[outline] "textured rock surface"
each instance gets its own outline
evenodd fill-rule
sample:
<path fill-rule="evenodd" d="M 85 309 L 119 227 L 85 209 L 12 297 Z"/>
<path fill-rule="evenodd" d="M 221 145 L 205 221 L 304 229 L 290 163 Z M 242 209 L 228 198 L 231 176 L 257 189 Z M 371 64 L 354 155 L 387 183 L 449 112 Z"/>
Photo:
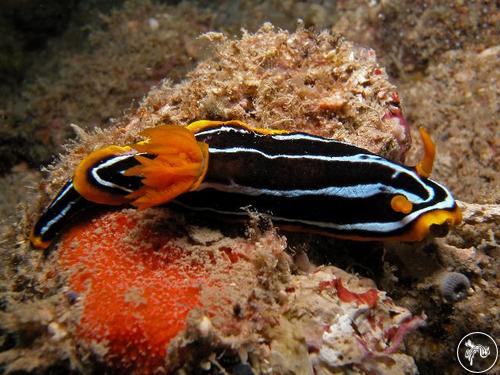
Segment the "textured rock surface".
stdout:
<path fill-rule="evenodd" d="M 181 236 L 187 223 L 160 210 L 144 211 L 126 210 L 94 219 L 81 217 L 81 223 L 71 229 L 48 259 L 44 260 L 28 250 L 24 240 L 17 254 L 26 262 L 44 268 L 41 275 L 24 268 L 25 277 L 39 292 L 27 322 L 47 331 L 37 339 L 51 342 L 43 351 L 48 359 L 45 365 L 35 365 L 41 369 L 65 359 L 75 369 L 97 364 L 129 371 L 150 373 L 163 366 L 169 369 L 184 367 L 188 372 L 203 366 L 207 369 L 233 357 L 258 372 L 320 368 L 344 370 L 357 367 L 359 373 L 383 372 L 387 361 L 405 373 L 414 373 L 416 369 L 412 359 L 396 352 L 405 333 L 421 325 L 422 318 L 412 318 L 407 310 L 399 308 L 374 287 L 359 292 L 355 276 L 330 268 L 313 273 L 310 277 L 291 274 L 289 257 L 284 252 L 285 242 L 274 234 L 254 234 L 250 239 L 221 237 L 202 229 L 193 229 L 191 239 Z M 51 168 L 45 190 L 51 196 L 84 155 L 107 144 L 125 144 L 137 139 L 137 133 L 146 127 L 173 122 L 183 125 L 198 118 L 243 120 L 254 126 L 293 130 L 303 130 L 352 142 L 388 157 L 403 159 L 410 142 L 406 125 L 400 111 L 398 96 L 371 50 L 360 48 L 328 32 L 317 34 L 300 28 L 296 33 L 275 30 L 269 23 L 255 34 L 244 34 L 241 40 L 227 40 L 222 34 L 212 33 L 205 35 L 214 45 L 214 55 L 203 62 L 182 82 L 174 85 L 166 81 L 147 95 L 137 112 L 126 117 L 113 128 L 89 133 L 77 127 L 78 141 L 69 146 L 65 156 Z M 5 353 L 4 361 L 12 371 L 26 365 L 12 358 L 22 351 L 41 353 L 28 345 L 23 349 L 15 348 Z M 21 321 L 15 302 L 5 316 L 7 322 Z M 302 301 L 311 298 L 319 305 L 319 311 L 309 313 Z M 36 311 L 48 304 L 51 313 L 41 320 Z M 297 326 L 315 335 L 307 342 L 307 334 L 295 332 Z M 61 344 L 60 358 L 47 356 Z M 20 337 L 29 334 L 28 328 L 17 332 Z M 197 246 L 207 236 L 214 239 Z M 291 353 L 303 353 L 292 361 Z M 348 328 L 352 319 L 357 328 Z M 337 325 L 345 328 L 337 333 Z M 46 302 L 53 297 L 54 304 Z"/>
<path fill-rule="evenodd" d="M 40 282 L 41 294 L 52 296 L 15 306 L 2 314 L 1 328 L 14 331 L 21 339 L 35 334 L 37 345 L 13 348 L 2 353 L 0 359 L 8 372 L 23 369 L 47 370 L 53 365 L 66 360 L 74 370 L 97 371 L 101 367 L 137 374 L 151 374 L 160 371 L 234 371 L 237 366 L 259 373 L 288 373 L 307 374 L 349 371 L 354 374 L 417 374 L 413 358 L 400 352 L 403 338 L 410 332 L 423 325 L 425 316 L 412 316 L 408 310 L 397 306 L 384 292 L 377 290 L 372 282 L 331 266 L 311 267 L 308 273 L 292 272 L 295 266 L 286 251 L 286 240 L 273 230 L 262 232 L 254 227 L 252 237 L 224 237 L 216 230 L 187 227 L 183 217 L 161 208 L 142 211 L 124 209 L 116 212 L 89 214 L 65 234 L 56 250 L 45 260 Z"/>
<path fill-rule="evenodd" d="M 149 86 L 165 76 L 178 80 L 188 65 L 203 56 L 198 46 L 208 42 L 191 39 L 199 32 L 207 30 L 207 16 L 217 31 L 222 21 L 225 30 L 235 34 L 242 25 L 254 31 L 265 19 L 290 30 L 295 29 L 297 17 L 303 18 L 306 26 L 331 27 L 351 40 L 375 49 L 379 58 L 397 84 L 405 113 L 413 130 L 419 125 L 426 126 L 438 144 L 435 178 L 449 187 L 461 199 L 475 204 L 463 203 L 465 224 L 445 238 L 415 247 L 399 246 L 382 259 L 382 248 L 365 245 L 334 243 L 313 237 L 289 236 L 289 250 L 298 252 L 299 269 L 312 271 L 305 252 L 318 263 L 332 263 L 375 279 L 379 288 L 388 292 L 395 301 L 417 315 L 425 310 L 428 326 L 408 336 L 407 350 L 415 359 L 421 373 L 461 373 L 452 351 L 463 334 L 479 328 L 499 338 L 498 315 L 498 207 L 499 200 L 498 167 L 498 101 L 496 97 L 498 74 L 498 29 L 492 27 L 499 15 L 495 2 L 446 5 L 415 2 L 339 2 L 335 5 L 272 1 L 261 3 L 241 1 L 201 10 L 193 6 L 177 9 L 155 4 L 131 4 L 103 22 L 110 27 L 93 34 L 101 52 L 79 50 L 74 54 L 62 51 L 63 42 L 54 46 L 65 57 L 56 63 L 45 55 L 38 62 L 47 61 L 32 72 L 36 79 L 23 86 L 29 106 L 15 96 L 5 96 L 12 103 L 2 109 L 0 120 L 4 126 L 3 160 L 11 164 L 19 160 L 40 160 L 53 153 L 53 149 L 37 150 L 52 139 L 59 145 L 70 132 L 69 123 L 77 123 L 86 130 L 110 116 L 117 116 L 130 105 L 127 98 L 141 97 Z M 51 169 L 49 182 L 42 185 L 45 195 L 39 200 L 34 189 L 25 188 L 37 179 L 36 175 L 22 175 L 23 165 L 0 181 L 5 216 L 2 227 L 1 288 L 2 331 L 0 360 L 14 370 L 30 369 L 66 371 L 69 362 L 82 372 L 72 336 L 67 334 L 68 310 L 74 311 L 73 294 L 63 295 L 65 280 L 62 276 L 47 277 L 47 261 L 43 254 L 31 251 L 26 245 L 26 232 L 34 218 L 25 213 L 37 211 L 36 205 L 43 205 L 67 176 L 78 159 L 91 149 L 110 142 L 128 142 L 135 137 L 123 134 L 124 118 L 115 132 L 89 134 L 83 132 L 62 164 L 66 170 Z M 447 272 L 461 272 L 468 277 L 472 285 L 467 298 L 455 304 L 446 303 L 439 292 L 439 276 Z M 166 83 L 148 97 L 149 104 L 159 104 L 158 108 L 146 107 L 146 118 L 136 126 L 142 127 L 168 117 L 158 111 L 170 97 L 161 90 L 182 87 Z M 198 226 L 188 230 L 195 243 L 205 243 L 203 238 L 220 241 L 222 234 Z M 322 104 L 333 125 L 340 118 L 336 112 L 341 102 L 336 96 Z M 339 127 L 325 129 L 315 126 L 308 130 L 354 140 L 356 136 Z M 190 24 L 193 36 L 169 39 L 176 47 L 165 52 L 161 49 L 170 43 L 156 43 L 167 35 L 177 35 Z M 244 112 L 246 104 L 228 101 L 224 104 L 235 113 Z M 107 352 L 98 344 L 90 349 L 100 358 Z M 410 164 L 418 158 L 418 142 L 409 154 Z M 272 358 L 286 358 L 287 349 L 277 345 L 279 353 Z M 227 91 L 239 86 L 232 81 L 219 87 Z M 197 113 L 206 114 L 211 106 L 202 107 L 195 103 Z M 95 85 L 85 84 L 84 73 L 95 79 Z M 123 71 L 117 67 L 138 63 L 133 70 Z M 229 54 L 240 64 L 241 50 Z M 291 93 L 301 92 L 301 85 L 293 82 Z M 408 369 L 414 365 L 410 357 L 402 355 Z M 173 103 L 172 114 L 178 116 L 181 105 Z M 20 202 L 30 209 L 15 211 L 14 206 Z M 121 39 L 122 33 L 135 35 L 130 41 Z M 199 331 L 196 323 L 190 331 L 196 338 Z M 37 119 L 31 120 L 27 107 L 37 114 Z M 312 117 L 323 121 L 320 113 L 314 112 Z M 314 103 L 316 98 L 306 95 L 307 102 Z M 57 121 L 38 121 L 39 116 Z M 10 118 L 14 102 L 16 117 Z M 141 55 L 142 44 L 149 54 Z M 186 91 L 193 99 L 198 94 Z M 191 119 L 179 116 L 183 123 Z M 222 45 L 235 43 L 221 40 Z M 226 362 L 224 369 L 233 370 Z M 294 115 L 302 113 L 294 107 Z M 245 358 L 238 353 L 234 358 Z"/>

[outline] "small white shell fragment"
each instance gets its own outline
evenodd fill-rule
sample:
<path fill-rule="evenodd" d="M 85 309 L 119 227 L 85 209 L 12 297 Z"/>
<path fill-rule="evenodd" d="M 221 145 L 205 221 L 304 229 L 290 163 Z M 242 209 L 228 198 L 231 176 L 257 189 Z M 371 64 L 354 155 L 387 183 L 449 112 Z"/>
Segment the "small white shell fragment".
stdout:
<path fill-rule="evenodd" d="M 67 332 L 59 323 L 55 322 L 51 322 L 48 326 L 47 328 L 48 332 L 51 337 L 51 339 L 55 341 L 59 341 L 63 339 L 63 338 L 67 336 Z"/>
<path fill-rule="evenodd" d="M 156 31 L 159 27 L 160 26 L 159 22 L 156 18 L 152 17 L 148 19 L 148 24 L 149 26 L 152 31 Z"/>
<path fill-rule="evenodd" d="M 212 332 L 213 328 L 212 324 L 210 320 L 207 316 L 204 316 L 199 324 L 198 329 L 201 337 L 206 337 Z"/>

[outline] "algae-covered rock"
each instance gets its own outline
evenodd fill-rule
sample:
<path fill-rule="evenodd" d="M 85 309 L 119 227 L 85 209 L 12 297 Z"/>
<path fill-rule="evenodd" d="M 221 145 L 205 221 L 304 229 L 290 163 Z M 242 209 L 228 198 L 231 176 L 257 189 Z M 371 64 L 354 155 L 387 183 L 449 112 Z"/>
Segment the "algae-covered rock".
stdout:
<path fill-rule="evenodd" d="M 190 73 L 184 81 L 174 84 L 167 80 L 149 92 L 136 112 L 128 116 L 107 131 L 97 130 L 93 134 L 81 132 L 77 147 L 71 148 L 50 176 L 49 195 L 69 177 L 71 172 L 82 157 L 91 151 L 112 144 L 127 144 L 139 140 L 137 134 L 145 128 L 165 124 L 185 125 L 198 119 L 223 120 L 237 119 L 256 127 L 287 130 L 300 130 L 352 143 L 386 157 L 402 161 L 410 144 L 409 130 L 399 107 L 399 96 L 384 71 L 377 63 L 374 51 L 356 46 L 337 35 L 328 32 L 316 33 L 300 28 L 294 33 L 274 29 L 272 25 L 267 24 L 254 34 L 245 33 L 240 40 L 231 40 L 218 33 L 208 33 L 203 36 L 211 41 L 213 53 Z"/>
<path fill-rule="evenodd" d="M 299 12 L 306 26 L 336 24 L 332 29 L 373 48 L 399 80 L 399 96 L 372 50 L 354 45 L 336 33 L 306 30 L 282 31 L 267 24 L 256 33 L 243 32 L 241 38 L 230 38 L 215 31 L 195 40 L 198 34 L 213 28 L 212 20 L 230 20 L 235 33 L 241 23 L 237 14 L 247 14 L 249 27 L 259 24 L 276 2 L 250 4 L 244 1 L 211 15 L 194 5 L 169 7 L 152 3 L 132 3 L 103 19 L 107 29 L 93 33 L 92 48 L 66 57 L 54 80 L 40 80 L 27 87 L 32 112 L 42 124 L 33 140 L 62 145 L 72 122 L 78 138 L 65 147 L 64 155 L 45 173 L 39 191 L 26 188 L 36 177 L 10 176 L 4 179 L 5 202 L 25 202 L 15 221 L 2 226 L 1 352 L 0 361 L 7 372 L 142 372 L 176 370 L 182 373 L 381 373 L 416 373 L 416 363 L 421 373 L 459 371 L 452 352 L 460 337 L 477 328 L 499 337 L 498 317 L 498 195 L 495 126 L 495 68 L 498 62 L 494 28 L 489 27 L 496 17 L 493 4 L 467 6 L 459 2 L 451 7 L 383 1 L 327 5 L 285 2 L 291 15 Z M 481 204 L 461 203 L 465 223 L 446 238 L 415 245 L 346 245 L 300 234 L 286 238 L 250 226 L 247 237 L 236 224 L 210 223 L 163 209 L 146 212 L 131 211 L 90 212 L 48 253 L 35 252 L 27 245 L 27 234 L 37 214 L 86 154 L 105 145 L 134 143 L 140 130 L 163 123 L 185 124 L 201 118 L 242 120 L 252 125 L 277 129 L 300 130 L 351 142 L 401 162 L 410 144 L 409 132 L 399 104 L 401 95 L 414 129 L 418 124 L 430 129 L 438 145 L 435 175 L 463 199 Z M 470 281 L 470 288 L 456 302 L 443 297 L 442 276 L 459 272 Z M 88 129 L 129 108 L 131 98 L 140 98 L 151 84 L 157 84 L 132 112 L 97 131 Z M 404 334 L 421 325 L 424 310 L 428 325 L 406 336 L 406 349 L 401 345 Z M 342 264 L 350 273 L 314 264 Z M 278 14 L 282 27 L 297 23 Z M 377 280 L 377 285 L 354 274 L 354 270 Z M 204 58 L 198 46 L 209 44 L 208 56 Z M 173 325 L 163 319 L 171 314 L 178 314 Z M 417 159 L 415 147 L 409 154 L 412 163 Z M 199 58 L 202 62 L 181 80 Z M 394 303 L 380 289 L 389 292 Z M 295 264 L 288 253 L 295 253 Z"/>
<path fill-rule="evenodd" d="M 33 348 L 32 341 L 20 340 L 6 352 L 2 360 L 9 372 L 24 367 L 23 362 L 12 360 L 21 354 L 36 356 L 46 352 L 48 360 L 32 368 L 42 371 L 63 365 L 76 370 L 104 368 L 136 373 L 149 373 L 184 369 L 188 372 L 221 369 L 230 371 L 240 365 L 255 373 L 317 371 L 347 371 L 356 367 L 358 373 L 381 372 L 388 360 L 403 373 L 415 373 L 412 358 L 397 353 L 404 333 L 422 324 L 422 319 L 400 309 L 372 286 L 368 289 L 357 286 L 356 277 L 332 268 L 319 269 L 310 275 L 297 274 L 285 249 L 287 242 L 273 231 L 250 230 L 247 238 L 237 234 L 230 238 L 208 228 L 193 227 L 187 218 L 164 208 L 144 211 L 88 212 L 63 235 L 45 259 L 28 248 L 25 236 L 16 252 L 24 271 L 13 270 L 15 284 L 32 286 L 35 293 L 10 297 L 5 321 L 14 323 L 4 327 L 22 338 L 29 332 L 14 322 L 25 321 L 38 327 L 35 342 L 43 344 Z M 138 133 L 147 127 L 168 123 L 183 125 L 195 119 L 238 119 L 257 127 L 305 131 L 355 143 L 387 157 L 402 160 L 410 142 L 407 126 L 401 114 L 398 95 L 371 50 L 358 47 L 335 34 L 310 32 L 301 27 L 294 33 L 275 29 L 268 23 L 255 34 L 245 33 L 240 40 L 230 40 L 218 32 L 204 35 L 212 45 L 213 53 L 195 68 L 184 81 L 177 84 L 166 81 L 148 94 L 136 112 L 128 115 L 111 128 L 89 132 L 75 126 L 79 139 L 70 144 L 61 160 L 50 168 L 40 205 L 44 204 L 88 152 L 110 144 L 126 144 L 138 139 Z M 336 325 L 357 319 L 358 329 L 336 332 Z M 24 297 L 31 300 L 32 315 L 25 319 L 19 313 L 25 309 Z M 316 314 L 303 302 L 310 299 L 320 307 Z M 28 209 L 28 222 L 37 215 L 37 205 Z M 21 237 L 29 230 L 29 223 L 14 234 Z M 362 323 L 368 316 L 376 320 L 377 326 Z M 335 340 L 346 340 L 343 349 L 336 347 Z"/>
<path fill-rule="evenodd" d="M 180 216 L 163 209 L 139 211 L 126 209 L 84 218 L 64 234 L 57 249 L 45 261 L 41 286 L 55 288 L 44 293 L 54 296 L 15 306 L 2 315 L 2 327 L 25 337 L 31 333 L 39 347 L 11 348 L 0 357 L 7 370 L 45 370 L 55 363 L 66 360 L 71 368 L 97 371 L 99 367 L 133 374 L 153 374 L 159 371 L 195 373 L 202 371 L 232 371 L 239 366 L 254 374 L 275 373 L 307 374 L 322 373 L 344 373 L 367 374 L 374 373 L 417 374 L 412 358 L 400 352 L 403 336 L 424 324 L 425 316 L 412 316 L 408 310 L 396 306 L 384 292 L 376 290 L 371 282 L 333 267 L 312 267 L 310 274 L 292 273 L 293 262 L 286 252 L 286 240 L 271 229 L 265 232 L 255 231 L 252 237 L 225 237 L 215 230 L 204 229 L 204 237 L 212 239 L 206 244 L 194 244 L 191 237 L 178 230 L 187 224 Z M 43 354 L 45 361 L 38 360 Z"/>

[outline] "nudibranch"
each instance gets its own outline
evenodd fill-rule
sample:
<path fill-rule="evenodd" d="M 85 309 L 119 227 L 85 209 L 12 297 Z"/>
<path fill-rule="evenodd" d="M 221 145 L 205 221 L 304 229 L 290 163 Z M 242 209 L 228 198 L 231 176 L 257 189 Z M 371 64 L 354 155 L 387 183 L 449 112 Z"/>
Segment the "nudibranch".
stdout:
<path fill-rule="evenodd" d="M 251 127 L 240 121 L 216 121 L 200 120 L 187 126 L 165 125 L 144 130 L 141 134 L 145 140 L 130 146 L 110 146 L 91 153 L 79 164 L 73 175 L 44 211 L 32 230 L 31 241 L 36 248 L 47 248 L 66 222 L 80 210 L 92 205 L 116 205 L 129 204 L 140 209 L 171 203 L 186 209 L 239 217 L 248 215 L 248 206 L 269 217 L 277 224 L 286 229 L 309 231 L 352 240 L 386 240 L 419 241 L 428 236 L 433 227 L 458 225 L 461 220 L 461 211 L 448 189 L 429 178 L 433 165 L 435 146 L 425 130 L 420 129 L 425 152 L 423 159 L 416 167 L 404 166 L 350 144 L 305 133 L 271 130 Z"/>

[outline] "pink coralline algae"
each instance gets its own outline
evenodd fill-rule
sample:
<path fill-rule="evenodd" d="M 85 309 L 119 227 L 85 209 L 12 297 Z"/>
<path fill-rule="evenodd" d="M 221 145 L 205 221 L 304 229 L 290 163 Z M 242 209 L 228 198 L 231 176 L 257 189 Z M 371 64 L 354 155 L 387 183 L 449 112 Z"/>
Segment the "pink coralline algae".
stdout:
<path fill-rule="evenodd" d="M 411 144 L 411 137 L 410 128 L 408 123 L 403 115 L 402 110 L 400 106 L 400 102 L 399 95 L 395 90 L 391 95 L 392 101 L 389 105 L 387 110 L 384 115 L 382 119 L 389 122 L 394 122 L 395 128 L 400 130 L 400 132 L 394 132 L 395 136 L 399 141 L 401 147 L 397 156 L 396 156 L 398 160 L 404 160 L 407 152 L 410 148 Z"/>
<path fill-rule="evenodd" d="M 334 267 L 320 267 L 306 278 L 298 275 L 295 280 L 301 286 L 296 289 L 293 298 L 301 307 L 301 317 L 297 320 L 305 331 L 309 333 L 306 337 L 309 346 L 310 358 L 315 371 L 326 368 L 337 371 L 343 371 L 355 369 L 360 373 L 374 373 L 378 374 L 395 373 L 416 373 L 416 368 L 411 358 L 397 353 L 400 349 L 405 335 L 425 324 L 425 315 L 414 316 L 407 310 L 398 306 L 383 292 L 371 286 L 367 288 L 365 282 Z M 316 282 L 316 293 L 305 292 Z M 312 325 L 318 325 L 320 321 L 323 328 L 320 330 Z M 292 310 L 294 316 L 299 310 Z"/>

